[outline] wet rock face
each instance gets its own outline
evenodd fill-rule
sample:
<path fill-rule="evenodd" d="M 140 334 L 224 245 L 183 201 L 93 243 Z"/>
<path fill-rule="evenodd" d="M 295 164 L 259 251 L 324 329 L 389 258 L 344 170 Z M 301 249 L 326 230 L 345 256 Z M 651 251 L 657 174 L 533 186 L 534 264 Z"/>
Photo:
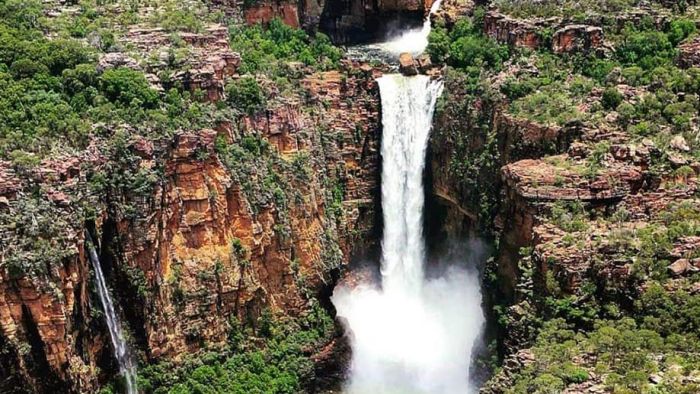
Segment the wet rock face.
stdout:
<path fill-rule="evenodd" d="M 333 42 L 337 44 L 352 44 L 381 39 L 407 26 L 419 26 L 432 5 L 432 0 L 383 0 L 372 2 L 364 0 L 319 0 L 297 1 L 269 1 L 265 0 L 246 7 L 243 12 L 245 22 L 249 24 L 267 23 L 273 19 L 278 18 L 288 25 L 294 27 L 301 27 L 309 31 L 321 31 L 329 35 Z"/>
<path fill-rule="evenodd" d="M 419 27 L 430 8 L 432 1 L 400 0 L 381 1 L 373 3 L 362 0 L 326 0 L 320 20 L 320 30 L 329 35 L 336 44 L 351 44 L 384 39 L 403 29 L 410 27 Z"/>

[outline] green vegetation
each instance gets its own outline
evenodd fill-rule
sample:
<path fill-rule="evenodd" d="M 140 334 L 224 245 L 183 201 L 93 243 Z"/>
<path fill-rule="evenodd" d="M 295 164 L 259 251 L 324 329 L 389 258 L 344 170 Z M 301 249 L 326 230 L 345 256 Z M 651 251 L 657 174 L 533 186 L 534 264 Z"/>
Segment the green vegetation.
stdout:
<path fill-rule="evenodd" d="M 243 112 L 251 115 L 264 108 L 266 101 L 266 95 L 262 88 L 255 78 L 249 76 L 245 76 L 237 80 L 233 81 L 226 86 L 226 90 L 227 100 L 233 107 L 243 111 Z"/>
<path fill-rule="evenodd" d="M 1 248 L 4 258 L 2 266 L 13 280 L 27 276 L 33 278 L 41 278 L 64 263 L 64 259 L 74 255 L 75 251 L 69 247 L 70 243 L 69 234 L 63 230 L 79 224 L 71 221 L 59 212 L 55 206 L 44 198 L 33 196 L 27 196 L 17 201 L 12 210 L 0 210 L 0 232 L 4 234 L 11 231 L 17 234 L 18 243 L 7 243 Z"/>
<path fill-rule="evenodd" d="M 303 390 L 302 382 L 310 380 L 314 374 L 312 361 L 308 358 L 318 345 L 327 342 L 334 331 L 332 318 L 315 302 L 313 309 L 305 317 L 295 320 L 286 319 L 280 320 L 273 318 L 269 311 L 262 313 L 252 329 L 250 325 L 243 326 L 233 317 L 230 322 L 229 340 L 226 349 L 190 358 L 179 365 L 164 363 L 149 366 L 139 371 L 139 388 L 148 394 L 215 393 L 286 393 L 293 394 Z"/>
<path fill-rule="evenodd" d="M 289 27 L 277 19 L 273 19 L 266 28 L 260 25 L 240 28 L 234 27 L 231 31 L 231 46 L 233 50 L 238 52 L 242 55 L 241 73 L 264 73 L 270 76 L 282 75 L 285 68 L 284 64 L 290 62 L 299 62 L 306 66 L 311 66 L 316 69 L 325 70 L 337 67 L 342 54 L 339 48 L 332 45 L 328 37 L 321 33 L 317 33 L 313 38 L 308 35 L 302 30 Z"/>
<path fill-rule="evenodd" d="M 209 123 L 213 109 L 191 100 L 188 94 L 173 90 L 163 97 L 150 87 L 142 72 L 122 68 L 110 69 L 99 75 L 96 70 L 96 50 L 73 38 L 47 39 L 41 30 L 47 28 L 39 2 L 21 2 L 9 1 L 0 5 L 0 81 L 0 93 L 0 158 L 16 160 L 18 165 L 26 165 L 32 156 L 43 157 L 51 153 L 84 148 L 89 140 L 95 137 L 96 129 L 90 125 L 101 123 L 104 131 L 126 123 L 143 134 L 162 135 L 183 127 L 196 128 Z"/>
<path fill-rule="evenodd" d="M 509 56 L 509 51 L 507 47 L 498 44 L 493 40 L 484 36 L 481 31 L 481 27 L 478 19 L 482 11 L 478 11 L 473 19 L 460 19 L 449 33 L 445 28 L 438 26 L 431 31 L 427 51 L 435 62 L 446 62 L 455 68 L 464 69 L 469 72 L 478 74 L 478 70 L 484 67 L 491 69 L 498 69 Z"/>
<path fill-rule="evenodd" d="M 553 319 L 545 323 L 533 348 L 533 352 L 537 361 L 527 366 L 516 376 L 515 384 L 507 393 L 556 393 L 571 383 L 579 383 L 591 379 L 587 370 L 595 370 L 596 374 L 605 376 L 602 386 L 614 393 L 693 393 L 700 389 L 698 384 L 683 384 L 682 375 L 692 372 L 700 359 L 700 344 L 696 332 L 687 331 L 685 336 L 663 336 L 644 322 L 638 322 L 630 318 L 624 318 L 617 320 L 596 320 L 593 330 L 586 332 L 577 331 L 562 319 Z M 700 318 L 700 314 L 667 304 L 671 311 L 685 318 Z M 648 376 L 665 371 L 663 382 L 652 388 Z M 690 302 L 698 304 L 700 297 L 694 297 Z M 692 325 L 685 328 L 693 329 Z"/>
<path fill-rule="evenodd" d="M 638 0 L 593 0 L 582 2 L 571 0 L 555 1 L 557 0 L 548 0 L 537 2 L 525 0 L 497 0 L 495 4 L 501 12 L 517 17 L 541 17 L 566 16 L 573 17 L 574 20 L 584 20 L 588 15 L 615 13 L 631 8 L 637 4 Z"/>
<path fill-rule="evenodd" d="M 700 158 L 696 119 L 700 110 L 698 68 L 679 68 L 677 46 L 697 34 L 696 20 L 678 14 L 660 29 L 648 18 L 626 26 L 617 25 L 614 17 L 602 17 L 606 40 L 612 43 L 614 50 L 583 53 L 554 54 L 547 45 L 536 49 L 512 48 L 503 51 L 479 33 L 481 10 L 473 16 L 457 22 L 450 30 L 438 26 L 431 32 L 429 50 L 433 60 L 449 64 L 445 94 L 436 113 L 440 127 L 433 134 L 437 154 L 449 155 L 448 179 L 454 179 L 463 207 L 491 226 L 495 217 L 481 212 L 498 212 L 500 201 L 483 197 L 482 190 L 498 196 L 503 165 L 525 158 L 541 157 L 553 167 L 552 184 L 560 188 L 605 182 L 616 190 L 623 185 L 608 170 L 632 159 L 618 157 L 618 146 L 648 147 L 649 170 L 645 169 L 641 195 L 661 185 L 667 190 L 693 191 L 696 174 L 691 164 Z M 610 205 L 539 201 L 531 204 L 536 223 L 547 223 L 543 231 L 556 235 L 552 241 L 540 241 L 536 248 L 523 248 L 519 268 L 520 277 L 513 295 L 500 293 L 509 277 L 498 276 L 497 258 L 487 263 L 485 284 L 498 300 L 512 297 L 513 307 L 506 302 L 494 306 L 495 316 L 506 333 L 517 332 L 521 348 L 531 347 L 535 360 L 519 369 L 506 393 L 558 393 L 576 384 L 597 385 L 612 393 L 694 393 L 700 389 L 696 383 L 700 350 L 698 331 L 700 296 L 696 289 L 700 275 L 691 269 L 681 277 L 671 277 L 668 266 L 678 258 L 678 246 L 692 243 L 686 239 L 700 235 L 697 194 L 644 213 Z M 521 17 L 566 15 L 582 22 L 593 13 L 609 13 L 633 7 L 637 2 L 498 2 L 501 11 Z M 521 129 L 504 120 L 494 131 L 494 106 L 505 101 L 511 115 L 533 121 L 532 129 L 524 130 L 531 139 L 538 126 L 562 126 L 556 140 L 545 144 L 520 141 Z M 562 142 L 569 134 L 582 143 L 573 154 L 563 155 L 571 145 Z M 553 33 L 545 27 L 537 33 L 546 43 Z M 696 250 L 682 252 L 685 259 L 700 257 Z M 599 131 L 596 136 L 575 134 L 582 129 Z M 439 152 L 439 146 L 449 146 L 449 152 Z"/>

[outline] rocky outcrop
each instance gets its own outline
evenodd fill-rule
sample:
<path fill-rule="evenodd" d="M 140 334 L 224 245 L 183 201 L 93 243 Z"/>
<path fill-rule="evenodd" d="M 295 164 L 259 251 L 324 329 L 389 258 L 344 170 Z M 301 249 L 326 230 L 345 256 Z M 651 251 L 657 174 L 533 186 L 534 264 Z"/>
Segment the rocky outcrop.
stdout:
<path fill-rule="evenodd" d="M 678 48 L 679 52 L 677 60 L 678 66 L 687 68 L 692 67 L 696 67 L 700 66 L 700 37 L 695 37 L 697 38 L 692 39 L 687 42 L 682 43 Z"/>
<path fill-rule="evenodd" d="M 498 42 L 512 46 L 535 49 L 550 45 L 553 52 L 558 53 L 570 53 L 585 52 L 598 49 L 603 47 L 603 29 L 597 26 L 576 24 L 565 24 L 560 18 L 540 19 L 519 19 L 501 13 L 495 10 L 489 10 L 484 17 L 484 33 Z M 551 45 L 543 34 L 548 29 L 556 29 L 551 39 Z"/>
<path fill-rule="evenodd" d="M 568 25 L 555 32 L 552 38 L 552 50 L 556 53 L 563 53 L 586 52 L 602 47 L 603 43 L 603 32 L 602 28 L 596 26 L 578 25 Z"/>
<path fill-rule="evenodd" d="M 539 28 L 536 22 L 534 22 L 513 18 L 490 9 L 484 16 L 483 26 L 484 34 L 501 43 L 513 46 L 534 49 L 538 48 L 541 44 L 541 39 L 538 34 Z"/>
<path fill-rule="evenodd" d="M 109 53 L 102 56 L 98 67 L 100 71 L 118 66 L 143 69 L 155 89 L 166 90 L 172 87 L 181 87 L 193 93 L 199 91 L 205 92 L 203 99 L 213 102 L 223 98 L 225 82 L 236 74 L 241 60 L 239 55 L 230 49 L 228 37 L 228 27 L 218 24 L 207 26 L 202 33 L 181 32 L 176 36 L 186 44 L 187 54 L 186 58 L 177 58 L 171 48 L 177 45 L 172 41 L 175 36 L 160 28 L 150 28 L 139 26 L 132 27 L 121 39 L 126 48 L 133 48 L 133 54 Z M 150 61 L 140 65 L 132 57 L 144 59 L 155 58 L 156 62 Z M 164 71 L 168 72 L 167 82 L 161 81 L 159 76 Z M 172 71 L 175 65 L 183 71 Z"/>
<path fill-rule="evenodd" d="M 448 28 L 450 28 L 461 18 L 472 13 L 475 5 L 473 1 L 463 0 L 443 0 L 439 9 L 434 12 L 432 16 L 432 21 L 434 26 L 440 24 Z"/>
<path fill-rule="evenodd" d="M 245 9 L 244 14 L 245 20 L 247 24 L 252 25 L 260 23 L 265 24 L 269 23 L 273 19 L 278 18 L 283 22 L 288 25 L 295 28 L 301 27 L 302 23 L 298 10 L 299 6 L 297 2 L 289 1 L 265 1 L 261 2 L 257 2 L 251 6 Z M 318 11 L 312 13 L 308 17 L 319 16 Z"/>

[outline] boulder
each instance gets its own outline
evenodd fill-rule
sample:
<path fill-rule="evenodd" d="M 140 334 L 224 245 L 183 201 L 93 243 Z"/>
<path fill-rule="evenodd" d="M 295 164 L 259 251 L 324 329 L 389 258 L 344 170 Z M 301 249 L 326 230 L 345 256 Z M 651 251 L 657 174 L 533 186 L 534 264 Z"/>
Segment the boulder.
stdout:
<path fill-rule="evenodd" d="M 672 276 L 677 277 L 683 275 L 689 271 L 690 271 L 692 267 L 688 259 L 678 259 L 668 267 L 669 272 Z"/>
<path fill-rule="evenodd" d="M 115 68 L 120 67 L 124 67 L 136 70 L 140 69 L 138 62 L 134 59 L 122 53 L 109 53 L 102 55 L 98 62 L 97 69 L 98 73 L 102 73 L 106 70 Z"/>
<path fill-rule="evenodd" d="M 540 44 L 540 39 L 537 33 L 538 29 L 536 25 L 528 20 L 523 20 L 509 17 L 494 10 L 490 10 L 485 14 L 483 26 L 484 34 L 500 43 L 512 46 L 534 49 L 538 48 Z"/>
<path fill-rule="evenodd" d="M 427 73 L 432 67 L 433 66 L 429 55 L 427 54 L 422 54 L 416 59 L 418 66 L 418 67 L 421 73 Z"/>
<path fill-rule="evenodd" d="M 410 53 L 405 52 L 400 54 L 399 61 L 399 71 L 404 75 L 409 76 L 418 75 L 418 64 Z"/>
<path fill-rule="evenodd" d="M 689 152 L 690 148 L 685 139 L 682 135 L 676 135 L 671 139 L 670 144 L 671 147 L 676 150 L 684 152 Z"/>

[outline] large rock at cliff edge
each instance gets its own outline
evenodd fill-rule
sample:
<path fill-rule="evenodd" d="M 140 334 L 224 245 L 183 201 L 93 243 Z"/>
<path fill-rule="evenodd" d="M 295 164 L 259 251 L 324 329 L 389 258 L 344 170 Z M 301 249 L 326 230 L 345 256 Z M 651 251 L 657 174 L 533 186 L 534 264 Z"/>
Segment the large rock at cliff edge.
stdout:
<path fill-rule="evenodd" d="M 399 71 L 404 75 L 409 76 L 418 75 L 418 69 L 417 64 L 413 57 L 410 53 L 405 52 L 400 54 L 399 61 Z"/>

